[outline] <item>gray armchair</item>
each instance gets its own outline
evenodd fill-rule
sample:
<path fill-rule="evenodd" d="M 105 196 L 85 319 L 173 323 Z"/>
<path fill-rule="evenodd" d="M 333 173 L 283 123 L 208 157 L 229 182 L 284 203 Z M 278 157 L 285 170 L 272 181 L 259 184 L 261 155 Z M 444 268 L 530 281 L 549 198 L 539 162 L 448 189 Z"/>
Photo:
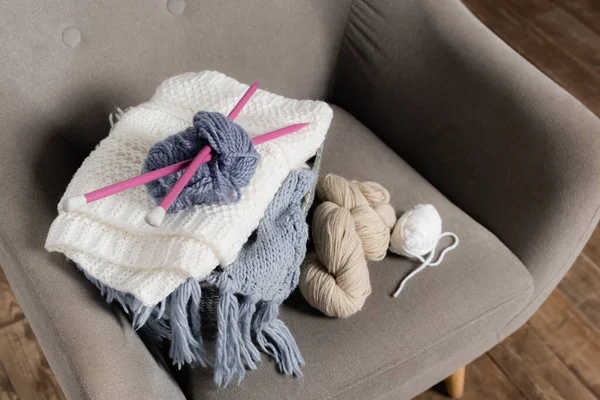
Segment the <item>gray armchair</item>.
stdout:
<path fill-rule="evenodd" d="M 600 122 L 591 112 L 499 40 L 456 0 L 254 0 L 242 2 L 199 0 L 140 1 L 64 0 L 50 6 L 43 0 L 25 0 L 4 5 L 0 14 L 0 165 L 3 186 L 0 192 L 0 262 L 65 394 L 72 399 L 410 399 L 481 355 L 526 321 L 563 277 L 598 222 L 600 201 Z M 176 371 L 165 364 L 141 341 L 119 309 L 105 305 L 97 292 L 62 255 L 48 253 L 42 248 L 60 196 L 78 165 L 108 132 L 107 114 L 116 106 L 126 107 L 145 101 L 164 78 L 183 72 L 216 69 L 247 83 L 261 78 L 263 88 L 289 97 L 325 99 L 334 105 L 334 120 L 326 141 L 322 170 L 355 179 L 378 181 L 391 191 L 393 204 L 399 212 L 422 201 L 434 204 L 441 213 L 446 228 L 459 234 L 462 243 L 439 267 L 427 269 L 411 282 L 397 300 L 389 296 L 415 263 L 392 255 L 370 266 L 373 292 L 362 311 L 347 320 L 328 319 L 313 310 L 296 294 L 282 307 L 282 318 L 293 332 L 307 362 L 304 378 L 294 379 L 279 375 L 268 361 L 248 375 L 241 386 L 220 390 L 212 385 L 210 373 L 201 369 Z"/>

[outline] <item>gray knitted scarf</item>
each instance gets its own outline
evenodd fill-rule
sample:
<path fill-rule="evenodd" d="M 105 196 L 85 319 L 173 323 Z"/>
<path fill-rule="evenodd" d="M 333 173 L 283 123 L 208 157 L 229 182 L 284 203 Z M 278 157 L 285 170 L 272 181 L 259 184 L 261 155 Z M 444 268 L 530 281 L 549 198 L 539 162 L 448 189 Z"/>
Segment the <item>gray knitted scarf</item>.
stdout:
<path fill-rule="evenodd" d="M 291 172 L 268 207 L 257 229 L 240 252 L 235 262 L 224 268 L 218 268 L 203 281 L 189 279 L 181 285 L 162 302 L 153 307 L 146 307 L 132 295 L 114 290 L 86 274 L 87 278 L 99 289 L 107 302 L 117 301 L 129 316 L 135 329 L 142 329 L 155 343 L 170 342 L 169 355 L 175 365 L 195 364 L 214 367 L 214 380 L 220 387 L 226 387 L 237 374 L 238 384 L 243 380 L 246 369 L 255 370 L 260 359 L 260 350 L 274 359 L 281 373 L 300 376 L 304 361 L 293 337 L 287 327 L 278 317 L 280 305 L 298 285 L 300 265 L 305 255 L 308 232 L 305 216 L 301 207 L 303 199 L 315 177 L 314 172 L 307 170 L 297 170 Z M 213 293 L 216 289 L 219 294 L 216 310 L 216 325 L 215 358 L 212 364 L 208 359 L 201 326 L 209 319 L 209 313 L 201 311 L 203 291 L 207 292 L 207 284 Z"/>

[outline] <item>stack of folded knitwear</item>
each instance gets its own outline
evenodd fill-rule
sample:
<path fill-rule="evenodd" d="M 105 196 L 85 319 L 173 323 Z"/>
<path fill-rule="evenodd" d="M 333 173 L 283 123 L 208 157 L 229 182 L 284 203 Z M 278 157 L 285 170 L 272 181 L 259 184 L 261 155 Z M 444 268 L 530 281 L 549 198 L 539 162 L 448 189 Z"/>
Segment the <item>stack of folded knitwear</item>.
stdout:
<path fill-rule="evenodd" d="M 262 352 L 273 358 L 282 374 L 299 375 L 304 362 L 292 334 L 278 317 L 280 305 L 297 286 L 301 262 L 305 255 L 308 230 L 303 207 L 317 174 L 305 165 L 320 149 L 332 119 L 332 111 L 324 102 L 289 99 L 259 89 L 234 121 L 251 138 L 296 123 L 310 123 L 298 132 L 258 145 L 241 155 L 252 174 L 238 183 L 223 167 L 235 154 L 214 155 L 204 170 L 198 169 L 198 178 L 184 189 L 182 201 L 168 213 L 160 227 L 149 226 L 144 217 L 155 207 L 168 180 L 136 187 L 88 204 L 72 212 L 65 212 L 59 203 L 59 214 L 51 226 L 46 243 L 46 250 L 64 253 L 100 290 L 107 302 L 117 302 L 130 317 L 135 329 L 145 330 L 149 337 L 166 348 L 174 364 L 180 367 L 187 364 L 213 368 L 215 384 L 225 387 L 236 377 L 240 383 L 247 369 L 256 369 Z M 151 100 L 125 112 L 108 135 L 82 164 L 70 183 L 61 201 L 123 180 L 174 161 L 173 157 L 198 151 L 187 147 L 186 135 L 193 135 L 199 112 L 227 115 L 248 87 L 218 72 L 206 71 L 180 75 L 168 79 L 159 86 Z M 199 185 L 209 185 L 218 176 L 234 183 L 223 198 L 191 197 Z M 215 304 L 215 315 L 211 316 L 203 305 L 208 296 Z M 206 340 L 206 324 L 215 325 L 214 340 Z M 160 155 L 152 152 L 162 148 Z"/>

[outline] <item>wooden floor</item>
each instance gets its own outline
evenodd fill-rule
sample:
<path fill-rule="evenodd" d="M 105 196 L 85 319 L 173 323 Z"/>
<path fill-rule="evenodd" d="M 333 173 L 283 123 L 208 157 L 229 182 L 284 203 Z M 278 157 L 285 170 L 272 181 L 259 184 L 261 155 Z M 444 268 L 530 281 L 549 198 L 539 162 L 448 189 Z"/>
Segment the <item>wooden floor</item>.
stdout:
<path fill-rule="evenodd" d="M 598 228 L 571 270 L 545 303 L 526 325 L 492 350 L 468 366 L 465 399 L 474 400 L 552 399 L 585 400 L 600 399 L 600 228 Z M 600 0 L 464 0 L 478 17 L 510 45 L 600 116 Z M 0 271 L 0 399 L 60 399 L 64 398 L 26 320 Z M 444 399 L 443 387 L 439 385 L 416 398 L 420 400 Z"/>

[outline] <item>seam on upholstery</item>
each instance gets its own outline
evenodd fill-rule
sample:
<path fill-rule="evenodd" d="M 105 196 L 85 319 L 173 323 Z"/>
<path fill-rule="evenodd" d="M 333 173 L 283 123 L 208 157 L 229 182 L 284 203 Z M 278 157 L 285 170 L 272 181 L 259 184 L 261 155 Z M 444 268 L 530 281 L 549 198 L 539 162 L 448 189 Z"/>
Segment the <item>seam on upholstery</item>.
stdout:
<path fill-rule="evenodd" d="M 562 273 L 566 273 L 565 269 L 570 269 L 572 266 L 572 264 L 569 265 L 569 260 L 573 258 L 574 254 L 578 248 L 586 244 L 582 242 L 584 242 L 584 238 L 597 222 L 600 212 L 600 203 L 599 203 L 593 215 L 593 217 L 590 221 L 580 237 L 577 243 L 561 267 L 557 269 L 555 273 L 551 276 L 547 284 L 539 291 L 538 295 L 533 298 L 522 311 L 508 321 L 500 330 L 501 331 L 512 323 L 516 319 L 532 304 L 539 299 L 545 295 L 547 295 L 546 292 L 551 286 L 556 277 Z"/>
<path fill-rule="evenodd" d="M 337 390 L 337 391 L 320 399 L 327 400 L 336 397 L 341 394 L 372 379 L 377 376 L 413 358 L 421 353 L 430 349 L 445 341 L 449 338 L 459 333 L 474 324 L 503 309 L 520 299 L 529 292 L 534 285 L 531 283 L 525 290 L 514 297 L 494 307 L 456 328 L 447 335 L 401 359 L 393 362 L 369 374 L 365 375 L 353 384 Z"/>
<path fill-rule="evenodd" d="M 8 254 L 8 259 L 12 258 L 14 263 L 23 271 L 24 271 L 35 289 L 35 295 L 41 300 L 40 290 L 31 273 L 28 268 L 23 268 L 24 263 L 22 261 L 14 245 L 1 225 L 0 228 L 0 247 L 3 247 L 5 251 L 0 253 Z M 53 341 L 57 344 L 62 356 L 64 357 L 70 370 L 70 376 L 75 378 L 75 382 L 79 385 L 86 399 L 93 399 L 87 386 L 78 373 L 73 372 L 77 370 L 71 356 L 69 351 L 66 351 L 68 348 L 61 335 L 57 333 L 52 324 L 50 324 L 55 337 Z M 48 312 L 47 303 L 44 301 L 40 301 L 40 303 L 44 313 L 49 316 L 52 315 Z"/>
<path fill-rule="evenodd" d="M 338 76 L 339 66 L 339 62 L 341 55 L 342 50 L 347 38 L 349 24 L 352 13 L 353 6 L 356 0 L 350 0 L 349 2 L 347 15 L 342 36 L 335 60 L 333 70 L 328 86 L 324 95 L 324 100 L 329 102 L 330 98 L 332 95 L 332 90 Z"/>

